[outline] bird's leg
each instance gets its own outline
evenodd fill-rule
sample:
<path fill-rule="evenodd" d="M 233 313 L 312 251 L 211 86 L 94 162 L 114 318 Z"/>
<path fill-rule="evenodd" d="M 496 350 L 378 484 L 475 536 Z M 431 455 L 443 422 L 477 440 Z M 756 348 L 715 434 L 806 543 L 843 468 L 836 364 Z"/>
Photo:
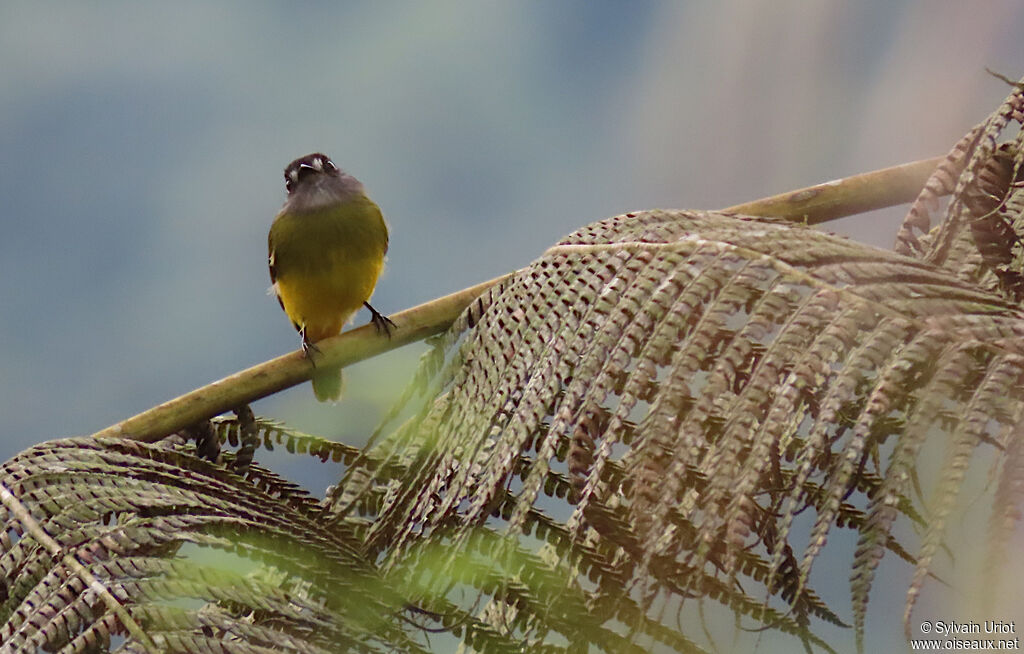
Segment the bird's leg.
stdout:
<path fill-rule="evenodd" d="M 305 325 L 298 330 L 301 338 L 301 348 L 304 355 L 310 362 L 315 369 L 316 365 L 312 353 L 322 354 L 321 350 L 316 345 L 316 344 L 307 339 Z"/>
<path fill-rule="evenodd" d="M 397 325 L 389 318 L 379 312 L 366 301 L 363 305 L 372 313 L 371 321 L 374 325 L 379 333 L 384 332 L 390 339 L 391 335 L 391 328 L 393 327 L 397 328 Z"/>

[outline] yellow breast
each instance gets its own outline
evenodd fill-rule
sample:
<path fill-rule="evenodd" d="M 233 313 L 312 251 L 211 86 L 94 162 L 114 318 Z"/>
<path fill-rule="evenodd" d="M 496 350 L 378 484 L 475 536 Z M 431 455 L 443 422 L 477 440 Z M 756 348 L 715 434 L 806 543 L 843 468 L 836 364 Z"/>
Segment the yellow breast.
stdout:
<path fill-rule="evenodd" d="M 371 296 L 383 265 L 383 256 L 375 260 L 346 260 L 340 257 L 328 270 L 281 276 L 276 283 L 276 291 L 290 320 L 300 328 L 304 327 L 307 339 L 314 342 L 340 333 L 341 329 Z"/>
<path fill-rule="evenodd" d="M 274 221 L 269 236 L 271 271 L 274 288 L 287 315 L 297 329 L 305 329 L 306 338 L 313 342 L 338 334 L 351 317 L 371 296 L 380 273 L 388 246 L 387 229 L 377 205 L 363 195 L 342 204 L 303 212 L 282 212 Z"/>

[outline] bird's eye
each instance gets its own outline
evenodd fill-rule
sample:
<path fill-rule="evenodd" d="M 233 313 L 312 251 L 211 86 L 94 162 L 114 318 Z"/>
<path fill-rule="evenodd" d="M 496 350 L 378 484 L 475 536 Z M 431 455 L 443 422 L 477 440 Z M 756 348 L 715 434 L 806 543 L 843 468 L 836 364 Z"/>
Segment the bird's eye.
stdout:
<path fill-rule="evenodd" d="M 310 170 L 308 166 L 304 167 L 300 166 L 297 168 L 289 167 L 289 169 L 285 171 L 285 188 L 291 193 L 299 184 L 299 180 L 303 178 Z"/>
<path fill-rule="evenodd" d="M 338 170 L 337 166 L 330 159 L 326 159 L 323 164 L 324 170 L 328 172 L 337 172 Z"/>

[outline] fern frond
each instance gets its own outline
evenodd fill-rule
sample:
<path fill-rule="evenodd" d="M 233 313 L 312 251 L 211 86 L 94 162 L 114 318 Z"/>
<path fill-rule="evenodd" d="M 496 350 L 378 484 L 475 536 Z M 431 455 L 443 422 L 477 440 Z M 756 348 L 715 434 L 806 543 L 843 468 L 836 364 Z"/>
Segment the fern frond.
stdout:
<path fill-rule="evenodd" d="M 891 553 L 915 566 L 903 616 L 907 626 L 978 447 L 998 449 L 990 547 L 996 557 L 1006 549 L 1024 497 L 1021 381 L 1024 377 L 1024 131 L 1000 144 L 1012 127 L 1024 125 L 1024 85 L 1019 84 L 998 110 L 957 144 L 928 180 L 899 231 L 895 255 L 806 228 L 852 206 L 875 207 L 906 191 L 934 161 L 879 172 L 892 183 L 835 203 L 832 185 L 744 206 L 789 220 L 689 211 L 637 212 L 594 223 L 568 236 L 524 270 L 395 316 L 401 324 L 390 344 L 358 329 L 323 344 L 327 364 L 343 364 L 436 333 L 413 380 L 362 451 L 257 418 L 214 419 L 209 430 L 221 443 L 246 439 L 237 473 L 198 458 L 178 441 L 149 446 L 109 438 L 57 440 L 23 453 L 0 468 L 5 527 L 0 533 L 0 650 L 98 651 L 124 639 L 123 651 L 423 651 L 405 608 L 453 633 L 465 647 L 482 652 L 703 651 L 682 623 L 684 611 L 715 605 L 733 612 L 738 629 L 774 629 L 799 638 L 807 651 L 832 649 L 814 633 L 819 623 L 853 627 L 862 648 L 866 610 L 880 560 Z M 228 378 L 100 432 L 156 438 L 309 377 L 305 360 L 291 354 Z M 345 463 L 345 476 L 323 501 L 250 461 L 255 435 L 263 444 Z M 837 529 L 856 530 L 858 541 L 850 565 L 850 620 L 816 593 L 816 563 Z M 917 556 L 893 535 L 899 519 L 914 523 L 922 537 Z M 945 452 L 935 480 L 922 478 L 918 463 L 935 442 Z M 942 196 L 953 192 L 942 222 L 931 227 Z"/>
<path fill-rule="evenodd" d="M 991 407 L 997 404 L 1004 388 L 1016 383 L 1021 363 L 1007 359 L 993 362 L 965 406 L 963 416 L 949 437 L 943 462 L 939 474 L 940 483 L 934 494 L 927 528 L 921 547 L 913 579 L 908 589 L 903 621 L 905 626 L 910 624 L 911 614 L 929 571 L 933 556 L 940 546 L 945 524 L 964 479 L 971 455 L 990 428 L 989 423 Z M 1013 423 L 1020 423 L 1021 415 L 1010 417 Z"/>
<path fill-rule="evenodd" d="M 1024 124 L 1024 90 L 1017 84 L 1011 93 L 995 112 L 960 141 L 938 168 L 909 212 L 897 238 L 897 251 L 912 254 L 954 272 L 963 279 L 988 291 L 1001 294 L 1015 302 L 1024 298 L 1024 219 L 1020 216 L 1024 202 L 1024 133 L 1020 129 Z M 919 239 L 915 233 L 926 231 L 930 225 L 929 213 L 937 207 L 937 197 L 951 189 L 953 194 L 942 222 Z M 1012 142 L 1000 143 L 999 139 L 1010 130 L 1012 123 L 1017 129 Z"/>
<path fill-rule="evenodd" d="M 256 433 L 262 440 L 263 448 L 272 451 L 275 445 L 283 446 L 290 453 L 307 454 L 318 457 L 322 461 L 331 460 L 349 465 L 359 456 L 361 449 L 293 429 L 279 422 L 262 418 L 255 418 Z M 237 418 L 223 416 L 214 418 L 211 422 L 221 444 L 229 443 L 233 446 L 238 446 L 240 442 L 240 424 Z"/>
<path fill-rule="evenodd" d="M 435 365 L 421 377 L 435 398 L 367 455 L 378 463 L 389 458 L 409 463 L 405 478 L 398 467 L 361 472 L 357 463 L 348 474 L 373 501 L 372 547 L 388 567 L 430 534 L 443 532 L 456 552 L 484 525 L 526 546 L 539 523 L 580 568 L 594 572 L 602 594 L 639 598 L 633 615 L 656 619 L 659 603 L 707 597 L 810 641 L 809 617 L 844 623 L 809 587 L 811 568 L 836 525 L 857 528 L 862 542 L 852 563 L 854 624 L 860 633 L 874 566 L 887 549 L 927 569 L 941 524 L 918 562 L 891 536 L 893 521 L 900 513 L 920 519 L 908 497 L 910 475 L 923 442 L 937 424 L 963 433 L 954 468 L 979 444 L 976 417 L 986 412 L 1008 424 L 1022 397 L 1008 381 L 1023 368 L 1017 343 L 1024 332 L 1024 316 L 1012 303 L 925 263 L 777 221 L 694 212 L 654 212 L 623 215 L 582 228 L 480 301 L 447 337 L 446 367 Z M 797 512 L 816 512 L 808 546 L 794 552 L 791 528 Z M 783 601 L 782 612 L 737 590 L 744 579 Z M 941 493 L 944 497 L 960 484 L 955 474 Z M 562 514 L 565 528 L 540 516 Z M 516 615 L 517 608 L 503 605 L 501 616 Z M 891 450 L 886 468 L 878 461 Z M 791 611 L 792 624 L 778 617 Z"/>
<path fill-rule="evenodd" d="M 1019 423 L 1006 431 L 1005 451 L 998 464 L 998 475 L 989 527 L 985 573 L 985 580 L 989 588 L 997 588 L 1001 576 L 1006 574 L 999 569 L 1006 560 L 1006 550 L 1015 529 L 1022 521 L 1022 506 L 1024 506 L 1024 424 Z M 994 608 L 988 605 L 986 609 Z M 1019 377 L 1016 383 L 1020 383 Z"/>
<path fill-rule="evenodd" d="M 96 602 L 100 587 L 117 599 L 158 651 L 286 651 L 303 652 L 364 651 L 421 651 L 398 617 L 408 604 L 360 553 L 361 542 L 344 528 L 328 528 L 321 522 L 319 505 L 270 472 L 253 465 L 247 479 L 179 450 L 124 440 L 81 438 L 43 443 L 9 460 L 0 470 L 17 502 L 29 511 L 37 525 L 57 543 L 63 556 L 53 556 L 14 512 L 5 511 L 0 554 L 0 577 L 4 582 L 0 612 L 0 642 L 13 651 L 67 647 L 70 652 L 109 642 L 112 637 L 129 637 L 124 647 L 146 646 L 126 630 L 118 615 Z M 68 556 L 85 570 L 69 566 Z"/>

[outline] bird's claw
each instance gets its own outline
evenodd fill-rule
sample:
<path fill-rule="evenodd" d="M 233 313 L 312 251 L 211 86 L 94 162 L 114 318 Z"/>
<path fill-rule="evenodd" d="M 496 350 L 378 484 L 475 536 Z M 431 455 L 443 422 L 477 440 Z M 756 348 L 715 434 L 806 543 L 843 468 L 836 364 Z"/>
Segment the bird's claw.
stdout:
<path fill-rule="evenodd" d="M 385 333 L 390 339 L 391 335 L 391 327 L 397 328 L 397 325 L 389 318 L 381 313 L 371 306 L 368 302 L 364 302 L 364 306 L 371 312 L 371 321 L 375 327 L 378 333 Z"/>
<path fill-rule="evenodd" d="M 318 346 L 307 338 L 304 327 L 299 330 L 301 341 L 301 349 L 305 358 L 307 358 L 315 369 L 316 365 L 313 357 L 313 353 L 322 354 L 322 352 Z"/>

